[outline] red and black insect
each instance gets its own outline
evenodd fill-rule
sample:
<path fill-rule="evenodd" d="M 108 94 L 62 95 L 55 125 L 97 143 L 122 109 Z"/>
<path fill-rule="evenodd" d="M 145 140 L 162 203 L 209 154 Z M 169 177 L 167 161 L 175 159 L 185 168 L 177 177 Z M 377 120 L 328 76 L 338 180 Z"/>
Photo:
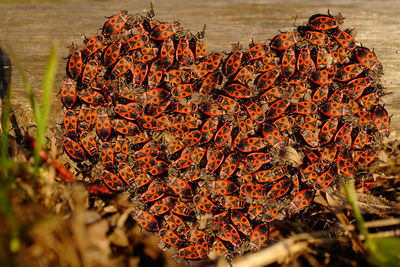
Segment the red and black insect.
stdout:
<path fill-rule="evenodd" d="M 138 49 L 144 47 L 149 41 L 149 37 L 147 33 L 139 33 L 133 36 L 124 43 L 126 50 L 130 51 Z"/>
<path fill-rule="evenodd" d="M 297 193 L 289 205 L 289 210 L 293 212 L 301 210 L 305 208 L 310 204 L 314 197 L 315 192 L 311 189 L 305 189 Z"/>
<path fill-rule="evenodd" d="M 192 211 L 190 207 L 188 206 L 183 202 L 179 200 L 177 200 L 175 205 L 171 211 L 176 214 L 186 217 L 192 215 Z"/>
<path fill-rule="evenodd" d="M 356 151 L 354 152 L 355 156 L 354 157 L 354 161 L 358 164 L 362 166 L 366 166 L 372 162 L 373 161 L 374 161 L 378 154 L 372 149 L 368 149 L 364 151 Z"/>
<path fill-rule="evenodd" d="M 133 136 L 136 134 L 140 131 L 139 127 L 133 122 L 122 119 L 116 119 L 112 120 L 112 126 L 115 131 L 123 135 L 132 136 Z"/>
<path fill-rule="evenodd" d="M 219 198 L 219 202 L 225 209 L 238 210 L 244 209 L 245 207 L 246 202 L 241 198 L 236 196 L 222 196 Z"/>
<path fill-rule="evenodd" d="M 324 31 L 334 29 L 338 27 L 339 25 L 339 20 L 329 15 L 327 15 L 318 14 L 310 17 L 308 24 L 313 28 L 316 30 L 320 31 Z"/>
<path fill-rule="evenodd" d="M 230 77 L 236 74 L 240 68 L 244 52 L 243 54 L 243 52 L 239 50 L 235 50 L 229 55 L 224 64 L 224 66 L 223 70 L 225 75 L 229 77 Z"/>
<path fill-rule="evenodd" d="M 286 110 L 290 105 L 291 103 L 288 98 L 284 98 L 277 101 L 276 101 L 271 105 L 270 106 L 266 114 L 267 117 L 273 119 L 280 117 Z"/>
<path fill-rule="evenodd" d="M 180 248 L 178 251 L 178 253 L 179 257 L 187 259 L 195 260 L 200 259 L 206 257 L 207 254 L 201 254 L 201 256 L 198 252 L 197 245 L 188 245 L 190 246 Z"/>
<path fill-rule="evenodd" d="M 199 93 L 204 96 L 205 96 L 213 92 L 216 88 L 221 82 L 222 78 L 219 72 L 212 72 L 207 75 L 201 84 L 199 89 Z"/>
<path fill-rule="evenodd" d="M 328 63 L 328 53 L 325 48 L 319 47 L 318 46 L 316 53 L 316 58 L 315 63 L 318 70 L 322 69 L 326 67 Z"/>
<path fill-rule="evenodd" d="M 231 176 L 235 171 L 239 163 L 239 161 L 237 153 L 233 152 L 231 154 L 227 155 L 224 161 L 221 166 L 220 175 L 219 175 L 221 179 L 227 179 L 231 177 Z"/>
<path fill-rule="evenodd" d="M 130 55 L 127 55 L 123 57 L 119 59 L 120 60 L 116 63 L 111 72 L 114 77 L 115 78 L 116 78 L 122 75 L 131 69 L 132 63 L 132 59 Z"/>
<path fill-rule="evenodd" d="M 238 190 L 238 186 L 233 182 L 228 180 L 218 180 L 216 181 L 212 181 L 209 186 L 210 188 L 213 192 L 214 193 L 222 195 L 229 195 L 233 194 Z"/>
<path fill-rule="evenodd" d="M 273 122 L 273 124 L 278 130 L 282 132 L 285 131 L 289 130 L 294 124 L 295 123 L 295 119 L 291 116 L 283 116 Z"/>
<path fill-rule="evenodd" d="M 261 60 L 256 61 L 255 65 L 257 73 L 258 72 L 266 72 L 279 67 L 280 65 L 280 58 L 278 57 L 272 57 L 266 56 L 260 61 Z"/>
<path fill-rule="evenodd" d="M 155 40 L 164 40 L 173 35 L 178 31 L 178 26 L 175 24 L 161 24 L 156 26 L 151 30 L 150 37 Z"/>
<path fill-rule="evenodd" d="M 190 198 L 193 196 L 193 192 L 191 186 L 185 181 L 179 178 L 175 177 L 168 177 L 167 179 L 166 177 L 166 182 L 170 189 L 178 196 L 184 198 Z"/>
<path fill-rule="evenodd" d="M 270 50 L 270 48 L 268 44 L 264 43 L 262 43 L 255 45 L 253 44 L 250 48 L 246 53 L 246 59 L 249 60 L 254 60 L 262 58 L 266 56 Z"/>
<path fill-rule="evenodd" d="M 340 29 L 335 29 L 332 34 L 332 35 L 337 41 L 339 43 L 344 47 L 348 49 L 352 50 L 356 48 L 356 43 L 353 37 L 348 33 L 344 31 L 338 30 Z"/>
<path fill-rule="evenodd" d="M 64 116 L 64 127 L 66 131 L 69 136 L 75 136 L 77 135 L 78 123 L 77 117 L 74 111 L 70 109 L 69 109 L 65 111 Z"/>
<path fill-rule="evenodd" d="M 135 187 L 139 187 L 144 185 L 150 182 L 152 180 L 148 179 L 145 183 L 140 174 L 138 175 L 134 173 L 131 167 L 127 164 L 123 162 L 120 162 L 118 165 L 118 172 L 120 176 L 121 179 L 127 184 L 131 185 Z"/>
<path fill-rule="evenodd" d="M 315 103 L 308 101 L 302 101 L 304 102 L 300 102 L 292 104 L 291 105 L 290 110 L 292 113 L 306 115 L 312 114 L 316 112 L 318 108 L 318 107 Z"/>
<path fill-rule="evenodd" d="M 279 35 L 275 36 L 271 42 L 271 47 L 274 49 L 281 50 L 285 50 L 289 48 L 298 42 L 299 38 L 297 34 L 293 33 L 282 33 Z"/>
<path fill-rule="evenodd" d="M 112 129 L 110 120 L 108 115 L 105 110 L 101 108 L 97 108 L 96 113 L 96 130 L 99 137 L 103 140 L 107 140 L 109 138 Z"/>
<path fill-rule="evenodd" d="M 362 47 L 357 47 L 355 51 L 356 57 L 359 62 L 365 67 L 374 71 L 379 71 L 381 68 L 381 66 L 374 53 L 369 50 L 368 48 Z"/>
<path fill-rule="evenodd" d="M 192 130 L 182 138 L 182 142 L 184 145 L 189 147 L 192 146 L 196 145 L 201 140 L 202 136 L 202 132 L 199 130 Z"/>
<path fill-rule="evenodd" d="M 329 78 L 329 74 L 327 70 L 323 69 L 324 70 L 319 70 L 311 74 L 310 79 L 313 83 L 320 85 L 325 85 L 331 82 L 331 81 Z"/>
<path fill-rule="evenodd" d="M 338 102 L 329 101 L 319 106 L 319 109 L 324 115 L 333 117 L 336 116 L 342 116 L 348 114 L 349 110 L 348 106 L 345 105 L 345 104 Z"/>
<path fill-rule="evenodd" d="M 336 133 L 337 128 L 339 120 L 338 121 L 337 117 L 331 117 L 333 118 L 329 118 L 323 125 L 319 133 L 319 140 L 321 144 L 325 144 L 330 142 Z"/>
<path fill-rule="evenodd" d="M 288 174 L 288 171 L 286 166 L 276 166 L 275 168 L 266 170 L 260 170 L 253 173 L 254 178 L 259 182 L 262 183 L 269 182 L 273 182 L 282 178 L 287 174 Z"/>
<path fill-rule="evenodd" d="M 211 200 L 204 196 L 200 195 L 195 195 L 193 198 L 193 202 L 196 207 L 201 210 L 207 213 L 211 213 L 212 214 L 216 212 L 217 208 L 217 207 Z"/>
<path fill-rule="evenodd" d="M 120 55 L 120 51 L 122 47 L 122 42 L 116 40 L 107 46 L 103 53 L 103 56 L 102 61 L 104 65 L 109 66 L 113 65 L 118 59 L 118 58 Z"/>
<path fill-rule="evenodd" d="M 332 170 L 331 168 L 319 175 L 316 179 L 314 183 L 314 189 L 317 191 L 326 189 L 333 181 L 336 175 L 335 174 Z"/>
<path fill-rule="evenodd" d="M 269 229 L 267 224 L 263 223 L 257 225 L 252 232 L 250 239 L 250 246 L 251 250 L 256 250 L 261 248 L 264 243 L 267 239 L 269 234 Z"/>
<path fill-rule="evenodd" d="M 147 190 L 140 196 L 140 200 L 145 203 L 152 202 L 157 200 L 161 198 L 165 195 L 167 189 L 166 188 L 163 184 L 159 184 L 161 185 L 149 186 Z M 151 183 L 154 183 L 155 179 L 154 181 Z"/>
<path fill-rule="evenodd" d="M 123 28 L 127 20 L 128 20 L 127 11 L 123 11 L 123 12 L 119 14 L 114 16 L 111 18 L 104 24 L 102 32 L 105 36 L 109 36 L 118 33 Z"/>
<path fill-rule="evenodd" d="M 218 123 L 219 121 L 217 117 L 210 117 L 210 118 L 206 120 L 201 129 L 202 135 L 202 143 L 206 143 L 210 141 L 214 136 L 218 128 Z"/>
<path fill-rule="evenodd" d="M 355 174 L 356 170 L 353 163 L 352 163 L 353 161 L 351 157 L 342 157 L 339 153 L 337 160 L 337 165 L 336 163 L 337 169 L 338 176 L 339 175 L 345 175 L 351 177 L 353 177 Z M 343 149 L 342 151 L 344 151 Z"/>
<path fill-rule="evenodd" d="M 179 64 L 184 65 L 186 65 L 189 60 L 190 55 L 191 57 L 192 51 L 190 50 L 189 43 L 189 42 L 188 38 L 184 37 L 181 37 L 179 41 L 176 50 L 176 60 Z"/>
<path fill-rule="evenodd" d="M 382 106 L 378 105 L 374 108 L 373 113 L 373 121 L 380 134 L 380 135 L 387 136 L 389 135 L 389 117 L 387 112 Z"/>
<path fill-rule="evenodd" d="M 192 79 L 196 79 L 196 80 L 201 78 L 205 76 L 206 75 L 211 71 L 207 70 L 207 61 L 202 61 L 193 67 L 190 72 L 190 76 Z"/>
<path fill-rule="evenodd" d="M 77 94 L 76 87 L 71 79 L 65 79 L 61 91 L 61 99 L 65 107 L 70 108 L 72 108 L 75 103 L 77 98 Z"/>
<path fill-rule="evenodd" d="M 350 148 L 352 142 L 351 138 L 351 134 L 353 127 L 351 124 L 346 122 L 337 132 L 335 136 L 334 141 L 337 146 L 341 148 L 347 149 Z"/>
<path fill-rule="evenodd" d="M 102 49 L 105 39 L 104 35 L 100 34 L 97 34 L 87 40 L 86 44 L 82 51 L 82 54 L 87 58 Z"/>
<path fill-rule="evenodd" d="M 206 69 L 208 72 L 212 72 L 216 70 L 220 65 L 222 61 L 222 54 L 217 52 L 213 52 L 215 53 L 210 54 L 206 62 Z"/>
<path fill-rule="evenodd" d="M 132 81 L 133 86 L 141 86 L 146 77 L 148 70 L 148 65 L 143 63 L 137 62 L 135 65 L 134 63 L 131 69 L 132 74 L 132 78 L 133 82 Z"/>
<path fill-rule="evenodd" d="M 368 134 L 364 131 L 360 131 L 354 139 L 352 145 L 352 149 L 356 150 L 360 150 L 364 148 L 364 146 L 370 145 L 373 144 L 374 138 L 370 135 Z"/>
<path fill-rule="evenodd" d="M 118 176 L 111 172 L 107 170 L 103 170 L 100 175 L 105 185 L 112 191 L 116 191 L 120 190 L 123 186 L 123 182 L 122 181 Z"/>
<path fill-rule="evenodd" d="M 133 217 L 137 222 L 140 226 L 151 232 L 155 232 L 159 230 L 159 225 L 157 219 L 152 215 L 142 210 L 134 210 L 132 215 Z"/>
<path fill-rule="evenodd" d="M 224 154 L 222 150 L 219 148 L 215 146 L 212 146 L 207 149 L 207 164 L 205 168 L 205 171 L 210 174 L 214 173 L 222 163 L 224 158 Z"/>
<path fill-rule="evenodd" d="M 91 133 L 85 130 L 83 130 L 80 135 L 80 141 L 83 147 L 88 153 L 90 156 L 94 156 L 98 154 L 98 150 L 95 138 L 94 137 Z"/>
<path fill-rule="evenodd" d="M 249 207 L 248 211 L 248 215 L 250 220 L 253 220 L 262 213 L 264 212 L 263 206 L 256 202 L 252 202 Z"/>
<path fill-rule="evenodd" d="M 86 64 L 83 70 L 82 79 L 82 84 L 86 85 L 86 86 L 90 84 L 94 79 L 101 68 L 98 61 L 94 59 L 92 59 Z"/>
<path fill-rule="evenodd" d="M 331 42 L 328 47 L 330 53 L 332 57 L 340 63 L 343 64 L 347 64 L 351 61 L 350 60 L 344 47 L 343 47 L 336 42 Z"/>
<path fill-rule="evenodd" d="M 261 90 L 265 90 L 271 87 L 279 76 L 280 76 L 281 72 L 276 69 L 273 69 L 273 70 L 265 72 L 256 79 L 256 82 L 257 88 Z"/>
<path fill-rule="evenodd" d="M 222 241 L 219 238 L 215 237 L 214 240 L 212 247 L 213 251 L 217 253 L 218 255 L 223 257 L 229 260 L 231 256 L 229 251 Z"/>
<path fill-rule="evenodd" d="M 363 72 L 364 70 L 363 66 L 360 64 L 354 63 L 356 64 L 352 64 L 344 66 L 337 71 L 336 78 L 339 81 L 347 81 L 355 78 Z"/>
<path fill-rule="evenodd" d="M 217 230 L 217 237 L 221 239 L 222 240 L 229 242 L 235 247 L 239 247 L 242 243 L 240 236 L 235 227 L 228 223 L 223 223 Z"/>
<path fill-rule="evenodd" d="M 103 142 L 100 149 L 102 162 L 103 162 L 104 167 L 108 169 L 112 169 L 114 166 L 114 152 L 112 147 L 110 143 L 108 142 Z"/>
<path fill-rule="evenodd" d="M 188 229 L 187 225 L 184 222 L 180 217 L 172 213 L 169 214 L 164 216 L 164 218 L 170 230 L 175 231 L 178 229 L 178 230 L 182 230 L 184 231 Z"/>
<path fill-rule="evenodd" d="M 308 74 L 308 72 L 311 66 L 311 60 L 312 62 L 311 56 L 310 49 L 306 47 L 301 49 L 297 60 L 297 69 L 300 73 L 304 74 Z"/>
<path fill-rule="evenodd" d="M 220 107 L 227 111 L 228 113 L 232 113 L 235 114 L 240 112 L 241 111 L 239 103 L 233 99 L 227 96 L 221 95 L 219 95 L 216 102 L 220 105 Z"/>
<path fill-rule="evenodd" d="M 149 209 L 149 213 L 150 213 L 153 215 L 160 215 L 164 214 L 168 212 L 173 208 L 175 204 L 176 198 L 171 196 L 167 196 L 155 202 Z"/>
<path fill-rule="evenodd" d="M 49 166 L 53 166 L 56 170 L 59 177 L 66 181 L 73 181 L 75 178 L 73 174 L 71 173 L 69 169 L 56 159 L 50 156 L 45 149 L 44 150 L 43 148 L 39 150 L 39 155 L 42 160 Z M 23 137 L 24 141 L 28 141 L 31 146 L 35 149 L 37 149 L 37 144 L 35 138 L 34 138 L 30 136 L 26 135 Z"/>
<path fill-rule="evenodd" d="M 245 65 L 238 71 L 233 80 L 236 82 L 242 83 L 243 84 L 247 84 L 253 76 L 255 71 L 255 69 L 253 65 Z"/>
<path fill-rule="evenodd" d="M 165 228 L 161 228 L 158 233 L 161 240 L 168 245 L 173 246 L 178 248 L 182 247 L 182 246 L 184 242 L 178 235 L 171 230 Z"/>
<path fill-rule="evenodd" d="M 170 67 L 173 64 L 175 56 L 175 50 L 173 40 L 170 38 L 166 38 L 163 42 L 163 43 L 160 50 L 160 62 L 162 66 L 166 69 Z"/>
<path fill-rule="evenodd" d="M 254 152 L 262 149 L 267 146 L 267 143 L 265 139 L 260 137 L 250 137 L 242 140 L 237 147 L 240 151 L 245 152 Z"/>
<path fill-rule="evenodd" d="M 265 198 L 267 194 L 266 191 L 266 186 L 261 184 L 255 183 L 245 183 L 240 186 L 240 195 L 253 197 L 254 198 Z"/>
<path fill-rule="evenodd" d="M 227 85 L 225 89 L 227 94 L 235 98 L 251 98 L 253 94 L 252 90 L 246 86 L 243 85 L 238 83 L 232 83 L 228 85 Z"/>
<path fill-rule="evenodd" d="M 242 212 L 238 211 L 235 211 L 231 213 L 231 220 L 234 226 L 241 232 L 245 235 L 250 237 L 253 231 L 250 221 L 248 219 Z"/>
<path fill-rule="evenodd" d="M 279 148 L 283 145 L 282 138 L 282 137 L 279 130 L 272 124 L 264 124 L 263 129 L 262 127 L 262 132 L 265 139 L 269 144 L 275 148 Z"/>
<path fill-rule="evenodd" d="M 196 60 L 200 60 L 206 57 L 207 53 L 207 46 L 203 39 L 205 34 L 206 26 L 205 24 L 202 31 L 202 32 L 199 33 L 196 39 L 195 45 L 194 54 Z"/>
<path fill-rule="evenodd" d="M 272 199 L 276 199 L 281 197 L 285 195 L 290 190 L 292 183 L 290 180 L 286 179 L 282 179 L 274 184 L 273 186 L 267 194 L 267 198 Z"/>
<path fill-rule="evenodd" d="M 296 69 L 296 58 L 295 51 L 293 48 L 289 48 L 287 49 L 286 49 L 282 57 L 281 63 L 282 73 L 283 77 L 284 77 L 287 79 L 293 75 Z"/>
<path fill-rule="evenodd" d="M 67 74 L 73 79 L 77 79 L 78 77 L 81 73 L 83 69 L 83 65 L 82 52 L 78 50 L 73 50 L 71 53 L 71 54 L 68 59 L 67 66 Z"/>
<path fill-rule="evenodd" d="M 330 41 L 328 36 L 325 34 L 321 32 L 315 31 L 307 31 L 305 34 L 305 39 L 311 43 L 318 46 L 326 46 L 328 45 Z"/>
<path fill-rule="evenodd" d="M 265 211 L 264 217 L 263 221 L 266 222 L 270 222 L 274 220 L 275 220 L 275 219 L 278 214 L 278 208 L 276 207 L 272 207 L 274 208 L 271 208 Z"/>

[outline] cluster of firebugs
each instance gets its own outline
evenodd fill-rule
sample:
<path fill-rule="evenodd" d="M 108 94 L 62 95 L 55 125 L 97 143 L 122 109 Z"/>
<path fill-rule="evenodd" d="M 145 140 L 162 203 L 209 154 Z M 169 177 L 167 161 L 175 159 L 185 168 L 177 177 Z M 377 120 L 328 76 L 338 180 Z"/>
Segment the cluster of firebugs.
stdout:
<path fill-rule="evenodd" d="M 268 240 L 269 224 L 280 213 L 294 213 L 309 205 L 317 191 L 325 189 L 339 180 L 354 176 L 358 168 L 370 164 L 377 156 L 375 149 L 383 137 L 389 134 L 389 116 L 379 100 L 383 92 L 379 79 L 382 74 L 382 68 L 374 53 L 367 48 L 357 45 L 350 31 L 338 29 L 343 18 L 319 14 L 311 16 L 308 22 L 294 31 L 281 33 L 268 42 L 251 43 L 246 51 L 237 44 L 230 53 L 208 53 L 203 39 L 204 31 L 194 34 L 176 24 L 157 21 L 152 10 L 146 15 L 129 15 L 125 11 L 108 19 L 99 34 L 87 38 L 82 49 L 73 48 L 66 66 L 67 76 L 61 89 L 61 98 L 65 108 L 63 145 L 70 158 L 100 169 L 101 182 L 90 186 L 89 190 L 94 193 L 113 194 L 129 189 L 139 204 L 132 217 L 147 231 L 157 232 L 165 244 L 178 248 L 179 257 L 190 259 L 203 259 L 212 250 L 227 258 L 238 252 L 258 249 Z M 291 161 L 284 161 L 279 155 L 289 145 L 303 157 L 300 166 Z M 211 218 L 205 229 L 195 229 L 196 214 L 211 214 Z"/>

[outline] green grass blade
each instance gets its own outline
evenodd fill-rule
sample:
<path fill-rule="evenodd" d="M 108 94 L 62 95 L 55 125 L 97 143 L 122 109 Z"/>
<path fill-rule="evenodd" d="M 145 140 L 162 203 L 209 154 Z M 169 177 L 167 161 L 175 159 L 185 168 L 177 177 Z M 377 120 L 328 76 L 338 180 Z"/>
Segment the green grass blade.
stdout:
<path fill-rule="evenodd" d="M 24 83 L 30 103 L 32 107 L 34 118 L 36 122 L 40 121 L 40 112 L 35 99 L 34 96 L 31 84 L 18 58 L 14 52 L 14 50 L 8 46 L 5 46 L 7 52 L 12 61 L 16 67 Z M 39 162 L 40 160 L 38 150 L 35 150 L 34 153 L 35 163 L 34 167 L 35 173 L 34 177 L 35 176 L 38 170 Z"/>
<path fill-rule="evenodd" d="M 2 103 L 1 122 L 1 136 L 0 159 L 1 169 L 0 192 L 0 207 L 3 211 L 7 218 L 12 217 L 12 213 L 11 206 L 9 199 L 9 187 L 14 177 L 10 175 L 9 169 L 12 163 L 9 158 L 8 153 L 9 138 L 8 133 L 8 128 L 9 118 L 11 110 L 11 105 L 10 101 L 11 95 L 10 85 L 8 84 Z"/>
<path fill-rule="evenodd" d="M 25 73 L 25 72 L 13 50 L 13 49 L 8 46 L 5 46 L 6 50 L 7 53 L 16 67 L 24 83 L 28 96 L 30 102 L 33 110 L 35 121 L 36 121 L 40 118 L 40 114 L 35 100 L 34 97 L 31 84 Z"/>
<path fill-rule="evenodd" d="M 369 251 L 369 255 L 368 260 L 373 264 L 380 267 L 391 267 L 400 266 L 400 239 L 395 237 L 384 237 L 378 238 L 370 237 L 366 242 L 366 247 Z"/>
<path fill-rule="evenodd" d="M 13 50 L 7 46 L 6 49 L 10 57 L 14 63 L 25 85 L 27 92 L 29 100 L 31 104 L 33 110 L 33 114 L 37 125 L 36 148 L 34 152 L 35 162 L 34 167 L 36 175 L 38 168 L 40 160 L 39 156 L 39 152 L 41 148 L 45 145 L 45 131 L 47 126 L 47 122 L 50 110 L 51 102 L 51 95 L 54 84 L 57 69 L 58 53 L 58 49 L 59 45 L 57 41 L 54 41 L 50 49 L 50 53 L 47 59 L 47 65 L 45 73 L 43 82 L 42 95 L 42 107 L 40 110 L 34 97 L 34 96 L 31 84 L 25 73 L 25 72 Z"/>
<path fill-rule="evenodd" d="M 368 231 L 366 227 L 365 228 L 365 223 L 360 210 L 357 204 L 356 192 L 355 188 L 354 179 L 352 179 L 343 185 L 346 193 L 347 199 L 353 210 L 355 218 L 356 218 L 357 225 L 361 234 L 366 238 L 364 239 L 368 239 Z"/>
<path fill-rule="evenodd" d="M 42 93 L 42 105 L 40 114 L 40 118 L 37 122 L 37 149 L 40 150 L 45 144 L 45 132 L 47 125 L 47 123 L 51 106 L 51 96 L 54 85 L 55 78 L 57 69 L 58 53 L 58 46 L 59 48 L 58 42 L 54 41 L 50 49 L 49 55 L 47 59 L 47 65 L 46 70 L 44 75 Z"/>
<path fill-rule="evenodd" d="M 2 187 L 9 183 L 8 170 L 8 169 L 10 161 L 8 155 L 8 146 L 9 142 L 8 131 L 8 123 L 11 110 L 10 99 L 11 92 L 10 91 L 9 84 L 7 89 L 6 87 L 6 93 L 3 100 L 2 110 L 1 117 L 1 130 L 2 128 L 1 137 L 0 157 L 1 169 L 2 182 L 1 180 Z"/>

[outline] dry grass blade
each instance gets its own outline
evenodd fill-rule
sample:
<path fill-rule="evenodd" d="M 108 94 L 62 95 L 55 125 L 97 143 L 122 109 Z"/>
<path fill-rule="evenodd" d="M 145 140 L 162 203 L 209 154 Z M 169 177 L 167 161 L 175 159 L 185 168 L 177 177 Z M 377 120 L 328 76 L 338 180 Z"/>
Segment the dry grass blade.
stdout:
<path fill-rule="evenodd" d="M 299 234 L 289 238 L 282 240 L 271 246 L 267 248 L 256 253 L 246 255 L 241 257 L 237 259 L 232 262 L 232 266 L 239 267 L 252 267 L 265 266 L 269 264 L 275 263 L 279 263 L 284 262 L 296 255 L 307 252 L 311 249 L 308 247 L 312 244 L 316 244 L 329 243 L 333 242 L 338 241 L 337 239 L 327 238 L 323 238 L 329 235 L 331 231 L 320 231 L 322 232 L 309 233 L 305 233 Z M 226 262 L 220 262 L 218 266 L 221 267 L 227 267 L 230 265 Z"/>
<path fill-rule="evenodd" d="M 396 214 L 400 214 L 400 204 L 396 202 L 387 200 L 382 197 L 377 197 L 369 194 L 359 193 L 357 195 L 357 204 L 360 208 L 363 214 L 375 214 L 379 215 Z M 333 199 L 339 203 L 335 206 L 341 209 L 348 209 L 349 207 L 346 197 L 342 191 L 332 191 L 330 192 L 326 192 L 326 196 L 333 200 Z M 325 206 L 327 205 L 323 202 L 321 202 L 321 199 L 316 199 L 316 202 Z"/>

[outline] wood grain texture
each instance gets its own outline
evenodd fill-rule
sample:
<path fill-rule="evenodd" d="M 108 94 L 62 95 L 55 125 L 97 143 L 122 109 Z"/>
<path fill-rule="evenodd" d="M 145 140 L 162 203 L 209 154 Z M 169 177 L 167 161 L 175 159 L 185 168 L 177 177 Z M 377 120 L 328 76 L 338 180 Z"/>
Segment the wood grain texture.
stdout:
<path fill-rule="evenodd" d="M 277 34 L 278 30 L 289 31 L 293 29 L 295 21 L 299 24 L 305 22 L 310 15 L 317 13 L 326 13 L 328 8 L 333 15 L 339 12 L 347 19 L 342 27 L 357 29 L 357 41 L 368 48 L 373 48 L 384 67 L 383 85 L 387 88 L 388 95 L 383 98 L 386 107 L 393 116 L 391 126 L 394 138 L 400 127 L 400 1 L 393 0 L 379 1 L 347 1 L 343 0 L 327 1 L 310 0 L 312 1 L 247 0 L 207 0 L 197 1 L 169 0 L 167 1 L 156 1 L 155 8 L 157 18 L 167 21 L 178 20 L 183 27 L 198 31 L 202 30 L 203 24 L 207 24 L 206 39 L 209 50 L 230 51 L 231 44 L 239 42 L 246 48 L 248 43 L 253 39 L 257 41 L 267 41 Z M 53 39 L 57 39 L 61 42 L 59 72 L 56 83 L 60 88 L 65 72 L 65 61 L 69 51 L 66 47 L 73 42 L 82 47 L 83 34 L 92 35 L 99 31 L 108 16 L 127 9 L 131 14 L 143 11 L 150 6 L 150 1 L 136 0 L 124 0 L 122 1 L 106 1 L 51 3 L 0 4 L 0 44 L 12 47 L 17 54 L 29 77 L 35 90 L 39 91 L 50 44 Z M 14 70 L 12 79 L 13 91 L 12 100 L 14 106 L 23 107 L 28 103 L 24 87 L 19 75 Z M 55 91 L 53 109 L 61 108 Z"/>

